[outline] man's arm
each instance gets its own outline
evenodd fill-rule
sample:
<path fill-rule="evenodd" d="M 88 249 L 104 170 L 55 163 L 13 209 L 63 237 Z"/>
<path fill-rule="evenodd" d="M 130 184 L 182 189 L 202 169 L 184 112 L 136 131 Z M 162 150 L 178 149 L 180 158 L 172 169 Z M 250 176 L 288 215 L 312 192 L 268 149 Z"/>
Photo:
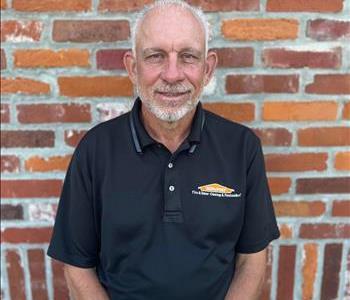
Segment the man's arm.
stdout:
<path fill-rule="evenodd" d="M 264 282 L 264 278 L 266 266 L 266 249 L 259 252 L 250 254 L 237 254 L 236 259 L 236 265 L 235 274 L 228 291 L 224 300 L 255 300 L 259 297 Z"/>
<path fill-rule="evenodd" d="M 99 281 L 96 274 L 95 269 L 91 268 L 80 268 L 66 264 L 64 266 L 64 271 L 68 287 L 72 296 L 74 300 L 110 300 L 105 290 Z"/>

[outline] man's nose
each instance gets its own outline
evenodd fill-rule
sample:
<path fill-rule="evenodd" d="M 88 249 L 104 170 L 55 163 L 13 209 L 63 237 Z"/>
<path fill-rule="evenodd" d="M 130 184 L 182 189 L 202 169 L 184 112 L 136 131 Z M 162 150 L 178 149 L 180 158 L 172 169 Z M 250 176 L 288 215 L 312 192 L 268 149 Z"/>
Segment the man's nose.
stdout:
<path fill-rule="evenodd" d="M 167 62 L 164 66 L 162 73 L 162 79 L 167 82 L 170 83 L 175 83 L 184 79 L 184 73 L 182 67 L 179 63 L 178 59 L 176 55 L 170 55 L 168 58 Z"/>

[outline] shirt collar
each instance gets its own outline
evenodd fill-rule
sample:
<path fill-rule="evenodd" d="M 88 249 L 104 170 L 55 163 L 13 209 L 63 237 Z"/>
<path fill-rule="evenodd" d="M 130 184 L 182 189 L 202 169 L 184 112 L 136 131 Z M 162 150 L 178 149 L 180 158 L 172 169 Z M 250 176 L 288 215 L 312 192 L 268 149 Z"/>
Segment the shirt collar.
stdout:
<path fill-rule="evenodd" d="M 142 153 L 145 147 L 157 143 L 147 132 L 140 118 L 141 107 L 142 103 L 140 99 L 137 98 L 129 115 L 129 123 L 135 149 L 138 153 Z M 196 148 L 196 144 L 200 143 L 200 139 L 202 130 L 204 126 L 205 120 L 205 113 L 200 102 L 199 102 L 196 108 L 196 111 L 193 119 L 190 133 L 186 140 L 191 144 L 190 152 L 193 153 Z"/>

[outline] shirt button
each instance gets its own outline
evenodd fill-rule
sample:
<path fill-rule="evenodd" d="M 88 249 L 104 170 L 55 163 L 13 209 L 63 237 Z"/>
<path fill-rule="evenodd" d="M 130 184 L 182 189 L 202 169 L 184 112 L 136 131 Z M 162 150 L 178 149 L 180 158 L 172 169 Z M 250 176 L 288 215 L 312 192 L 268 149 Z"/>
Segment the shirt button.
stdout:
<path fill-rule="evenodd" d="M 175 189 L 175 187 L 171 185 L 170 187 L 169 185 L 169 191 L 173 192 Z"/>
<path fill-rule="evenodd" d="M 169 169 L 173 168 L 173 163 L 169 163 L 168 166 Z"/>

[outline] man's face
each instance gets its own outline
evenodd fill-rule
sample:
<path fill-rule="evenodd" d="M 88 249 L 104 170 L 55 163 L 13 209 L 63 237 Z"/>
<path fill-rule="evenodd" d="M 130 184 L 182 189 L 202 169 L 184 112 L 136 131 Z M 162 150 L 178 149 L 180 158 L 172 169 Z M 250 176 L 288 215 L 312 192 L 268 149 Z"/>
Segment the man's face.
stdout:
<path fill-rule="evenodd" d="M 199 22 L 190 12 L 175 6 L 171 6 L 164 9 L 155 9 L 148 14 L 142 23 L 137 36 L 136 47 L 136 60 L 134 84 L 136 85 L 138 94 L 146 108 L 158 118 L 164 121 L 170 122 L 174 122 L 179 120 L 194 108 L 195 108 L 198 102 L 204 86 L 209 79 L 206 76 L 206 63 L 204 30 Z"/>

